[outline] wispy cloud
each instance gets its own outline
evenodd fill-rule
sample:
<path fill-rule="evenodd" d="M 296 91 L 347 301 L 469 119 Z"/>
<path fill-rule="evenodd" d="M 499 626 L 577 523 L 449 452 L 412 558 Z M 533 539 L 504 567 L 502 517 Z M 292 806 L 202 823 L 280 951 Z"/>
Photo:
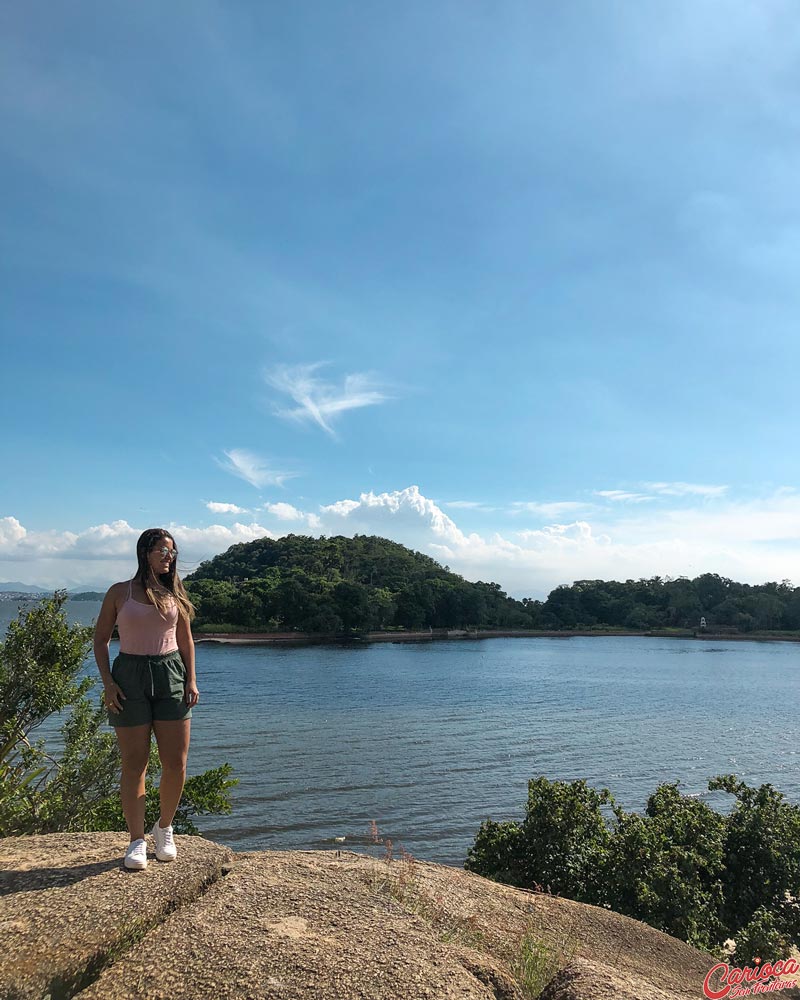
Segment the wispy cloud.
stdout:
<path fill-rule="evenodd" d="M 485 512 L 491 512 L 496 510 L 496 508 L 477 501 L 453 501 L 449 502 L 445 502 L 443 506 L 454 509 L 473 510 Z"/>
<path fill-rule="evenodd" d="M 587 510 L 592 506 L 579 501 L 563 501 L 559 502 L 512 502 L 512 513 L 518 514 L 527 513 L 536 515 L 543 518 L 557 518 L 565 514 L 573 514 L 578 510 Z"/>
<path fill-rule="evenodd" d="M 728 485 L 708 485 L 679 482 L 655 482 L 642 484 L 646 489 L 667 496 L 691 496 L 718 497 L 724 495 L 728 489 Z"/>
<path fill-rule="evenodd" d="M 656 499 L 654 496 L 647 494 L 630 492 L 622 490 L 603 490 L 601 491 L 595 491 L 595 495 L 614 502 L 638 503 L 652 501 Z"/>
<path fill-rule="evenodd" d="M 247 513 L 248 509 L 240 507 L 233 503 L 217 502 L 209 501 L 204 505 L 212 512 L 218 514 L 223 513 L 238 514 Z"/>
<path fill-rule="evenodd" d="M 368 373 L 355 373 L 346 375 L 340 385 L 320 378 L 316 373 L 326 362 L 303 365 L 281 365 L 263 375 L 268 385 L 291 398 L 297 405 L 290 409 L 276 408 L 276 413 L 283 418 L 300 423 L 307 422 L 315 424 L 332 436 L 336 436 L 332 423 L 349 410 L 380 404 L 391 398 L 391 394 Z"/>
<path fill-rule="evenodd" d="M 245 449 L 232 449 L 224 452 L 228 462 L 215 458 L 216 462 L 226 471 L 243 479 L 255 487 L 260 488 L 269 485 L 275 485 L 282 486 L 286 480 L 296 477 L 299 473 L 276 470 L 267 465 L 266 460 L 252 452 Z"/>

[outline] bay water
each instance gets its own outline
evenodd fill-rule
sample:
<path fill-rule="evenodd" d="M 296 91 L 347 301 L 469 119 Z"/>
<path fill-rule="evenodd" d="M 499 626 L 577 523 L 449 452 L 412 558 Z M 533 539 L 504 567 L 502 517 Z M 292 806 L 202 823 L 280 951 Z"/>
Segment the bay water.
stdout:
<path fill-rule="evenodd" d="M 608 787 L 623 808 L 641 810 L 659 782 L 680 781 L 683 792 L 701 797 L 723 812 L 731 807 L 731 796 L 706 790 L 710 777 L 733 772 L 749 784 L 770 782 L 793 802 L 800 802 L 800 646 L 790 642 L 700 641 L 629 637 L 572 637 L 282 648 L 201 643 L 195 647 L 200 701 L 193 713 L 189 776 L 228 762 L 240 783 L 231 792 L 232 814 L 195 818 L 203 835 L 240 850 L 344 848 L 382 854 L 385 846 L 374 842 L 371 831 L 420 858 L 461 866 L 483 819 L 523 819 L 528 779 L 543 775 L 552 780 L 584 779 L 595 788 Z M 71 620 L 92 623 L 100 604 L 69 601 L 66 607 Z M 0 627 L 16 612 L 16 604 L 1 602 Z M 85 672 L 99 676 L 91 654 Z"/>

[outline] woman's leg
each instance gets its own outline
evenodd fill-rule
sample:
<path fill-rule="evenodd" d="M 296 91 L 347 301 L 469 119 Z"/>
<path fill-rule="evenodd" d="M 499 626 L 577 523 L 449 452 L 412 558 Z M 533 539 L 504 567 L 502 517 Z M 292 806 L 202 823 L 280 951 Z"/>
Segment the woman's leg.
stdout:
<path fill-rule="evenodd" d="M 120 787 L 123 812 L 128 826 L 131 841 L 144 837 L 145 803 L 145 778 L 149 758 L 151 738 L 151 723 L 135 726 L 115 726 L 122 762 Z"/>
<path fill-rule="evenodd" d="M 154 720 L 152 724 L 155 734 L 162 767 L 162 775 L 159 787 L 161 813 L 159 823 L 162 828 L 171 825 L 181 797 L 185 781 L 190 734 L 191 718 L 182 720 Z"/>

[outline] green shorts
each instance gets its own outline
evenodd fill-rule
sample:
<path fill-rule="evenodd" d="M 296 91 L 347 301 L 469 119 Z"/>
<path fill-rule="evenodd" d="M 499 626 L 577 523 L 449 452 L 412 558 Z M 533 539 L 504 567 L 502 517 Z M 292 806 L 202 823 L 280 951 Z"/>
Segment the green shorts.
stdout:
<path fill-rule="evenodd" d="M 108 720 L 111 726 L 134 726 L 162 720 L 171 721 L 191 718 L 192 710 L 185 700 L 186 669 L 179 651 L 175 650 L 164 654 L 150 656 L 119 652 L 111 667 L 111 676 L 126 697 L 121 699 L 122 709 L 119 713 L 108 710 Z"/>

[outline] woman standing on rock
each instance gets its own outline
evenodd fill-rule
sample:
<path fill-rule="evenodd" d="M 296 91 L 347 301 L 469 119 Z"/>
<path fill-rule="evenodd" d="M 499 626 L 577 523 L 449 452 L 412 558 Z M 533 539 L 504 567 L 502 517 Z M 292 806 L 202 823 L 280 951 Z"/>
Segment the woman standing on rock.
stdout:
<path fill-rule="evenodd" d="M 148 865 L 144 825 L 145 811 L 145 778 L 153 729 L 163 770 L 159 787 L 160 815 L 152 830 L 157 860 L 172 861 L 176 855 L 172 824 L 185 783 L 192 706 L 200 700 L 195 677 L 194 645 L 190 626 L 195 610 L 177 573 L 177 549 L 172 535 L 164 529 L 152 528 L 143 532 L 136 545 L 138 568 L 132 580 L 114 584 L 106 593 L 94 632 L 94 655 L 104 684 L 104 701 L 120 747 L 122 807 L 131 838 L 124 860 L 125 868 L 144 869 Z M 109 669 L 109 642 L 116 622 L 121 649 Z"/>

